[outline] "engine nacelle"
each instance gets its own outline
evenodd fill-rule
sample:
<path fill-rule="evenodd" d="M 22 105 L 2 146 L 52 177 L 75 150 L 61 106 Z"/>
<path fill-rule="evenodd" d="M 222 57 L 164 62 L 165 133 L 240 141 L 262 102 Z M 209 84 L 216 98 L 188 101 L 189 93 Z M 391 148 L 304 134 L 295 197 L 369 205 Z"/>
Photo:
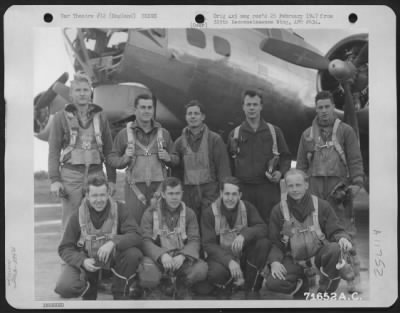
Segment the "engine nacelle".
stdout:
<path fill-rule="evenodd" d="M 357 34 L 345 38 L 337 43 L 327 52 L 326 57 L 330 60 L 338 59 L 350 64 L 355 59 L 362 48 L 368 40 L 368 34 Z M 321 70 L 318 72 L 317 83 L 317 90 L 328 90 L 332 92 L 337 109 L 342 110 L 344 105 L 344 92 L 340 82 L 340 74 L 344 77 L 350 76 L 346 68 L 342 69 L 342 65 L 339 60 L 336 65 L 339 73 L 339 77 L 332 76 L 329 70 Z M 355 103 L 359 103 L 359 109 L 368 106 L 369 97 L 368 96 L 368 61 L 355 69 L 356 73 L 355 81 L 352 85 L 352 91 L 355 99 Z"/>

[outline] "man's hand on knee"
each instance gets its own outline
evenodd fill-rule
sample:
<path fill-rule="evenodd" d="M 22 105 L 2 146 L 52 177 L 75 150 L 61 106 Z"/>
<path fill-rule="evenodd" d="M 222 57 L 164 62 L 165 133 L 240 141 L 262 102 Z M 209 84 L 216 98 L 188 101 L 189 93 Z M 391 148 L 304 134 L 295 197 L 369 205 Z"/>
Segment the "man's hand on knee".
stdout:
<path fill-rule="evenodd" d="M 282 280 L 286 280 L 285 276 L 287 273 L 287 271 L 285 267 L 282 263 L 276 261 L 271 264 L 271 274 L 273 278 Z"/>
<path fill-rule="evenodd" d="M 90 272 L 94 272 L 100 269 L 102 267 L 95 266 L 96 261 L 95 260 L 94 258 L 86 258 L 83 263 L 83 265 L 84 269 Z"/>

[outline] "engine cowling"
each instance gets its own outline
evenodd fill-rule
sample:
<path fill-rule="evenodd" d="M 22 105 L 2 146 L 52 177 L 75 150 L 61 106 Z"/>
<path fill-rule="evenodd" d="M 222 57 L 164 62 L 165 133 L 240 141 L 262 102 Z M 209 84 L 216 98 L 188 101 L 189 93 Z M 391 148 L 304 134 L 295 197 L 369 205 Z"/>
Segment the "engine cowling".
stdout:
<path fill-rule="evenodd" d="M 363 46 L 368 42 L 368 34 L 356 34 L 343 39 L 334 45 L 327 53 L 325 57 L 331 60 L 339 59 L 347 62 L 351 62 L 355 60 Z M 355 104 L 358 110 L 368 107 L 369 102 L 368 89 L 368 61 L 363 62 L 356 68 L 356 75 L 351 85 L 351 87 Z M 328 70 L 321 70 L 318 72 L 317 83 L 317 90 L 328 90 L 332 92 L 337 109 L 343 110 L 344 102 L 344 91 L 340 82 L 330 74 Z"/>

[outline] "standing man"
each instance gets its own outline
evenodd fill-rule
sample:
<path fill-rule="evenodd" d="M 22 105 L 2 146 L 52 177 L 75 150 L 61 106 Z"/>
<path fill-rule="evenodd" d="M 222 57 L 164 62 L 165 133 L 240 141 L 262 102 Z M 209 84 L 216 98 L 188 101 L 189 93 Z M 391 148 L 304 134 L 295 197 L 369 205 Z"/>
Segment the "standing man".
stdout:
<path fill-rule="evenodd" d="M 185 105 L 186 113 L 186 119 L 188 126 L 183 129 L 182 134 L 175 142 L 175 148 L 180 158 L 183 167 L 184 185 L 184 191 L 183 198 L 185 203 L 194 210 L 198 218 L 200 218 L 202 210 L 209 206 L 218 196 L 218 183 L 225 177 L 231 175 L 229 164 L 229 158 L 227 153 L 225 144 L 222 139 L 217 133 L 210 131 L 204 123 L 205 116 L 204 107 L 200 102 L 194 100 Z"/>
<path fill-rule="evenodd" d="M 349 235 L 344 231 L 335 213 L 328 203 L 308 192 L 307 176 L 302 170 L 290 169 L 285 176 L 285 180 L 287 191 L 287 198 L 283 196 L 281 202 L 274 207 L 271 214 L 269 229 L 269 237 L 274 243 L 268 258 L 270 266 L 270 271 L 266 278 L 266 286 L 270 291 L 294 295 L 299 292 L 304 298 L 304 292 L 309 291 L 310 285 L 306 279 L 306 274 L 313 274 L 312 262 L 313 258 L 320 275 L 318 292 L 325 293 L 335 292 L 339 284 L 341 277 L 337 268 L 337 264 L 341 264 L 341 252 L 349 252 L 352 248 Z"/>
<path fill-rule="evenodd" d="M 298 151 L 296 167 L 307 173 L 310 178 L 310 189 L 312 193 L 330 203 L 348 233 L 354 238 L 356 232 L 354 223 L 353 200 L 354 196 L 358 193 L 363 185 L 363 176 L 364 178 L 362 159 L 360 148 L 355 132 L 349 125 L 339 120 L 335 114 L 335 107 L 331 93 L 328 91 L 322 91 L 317 94 L 315 99 L 317 116 L 312 123 L 312 126 L 305 130 L 301 138 Z M 355 255 L 354 259 L 356 276 L 359 276 L 359 259 Z M 356 287 L 356 282 L 352 281 L 349 285 L 349 291 L 354 291 Z"/>
<path fill-rule="evenodd" d="M 126 168 L 126 181 L 124 190 L 125 198 L 125 203 L 128 209 L 132 210 L 135 219 L 139 225 L 144 211 L 154 200 L 160 196 L 160 186 L 162 181 L 166 178 L 167 172 L 166 167 L 170 167 L 178 163 L 178 158 L 173 152 L 173 144 L 169 132 L 153 119 L 156 102 L 155 98 L 145 94 L 137 97 L 134 102 L 136 118 L 135 122 L 129 122 L 126 128 L 121 130 L 116 136 L 114 140 L 113 149 L 110 155 L 110 163 L 114 168 L 121 169 Z"/>
<path fill-rule="evenodd" d="M 231 132 L 228 143 L 228 148 L 233 160 L 234 176 L 240 179 L 243 198 L 253 204 L 258 210 L 264 221 L 268 224 L 270 212 L 272 208 L 279 200 L 279 182 L 281 178 L 290 167 L 291 160 L 290 153 L 283 135 L 280 128 L 264 121 L 261 117 L 261 112 L 263 108 L 262 95 L 256 91 L 246 90 L 243 95 L 243 110 L 246 117 L 245 121 Z"/>
<path fill-rule="evenodd" d="M 73 214 L 69 220 L 58 249 L 59 254 L 66 263 L 54 291 L 65 298 L 81 297 L 85 300 L 96 300 L 97 294 L 98 275 L 101 268 L 110 269 L 113 273 L 112 293 L 115 299 L 129 299 L 129 288 L 132 283 L 138 266 L 142 258 L 142 254 L 138 247 L 143 243 L 139 228 L 135 221 L 130 215 L 128 210 L 120 203 L 114 201 L 109 194 L 107 182 L 103 177 L 93 177 L 89 179 L 86 195 L 77 211 Z"/>
<path fill-rule="evenodd" d="M 108 122 L 102 112 L 102 108 L 91 102 L 92 89 L 90 79 L 85 75 L 81 73 L 75 75 L 70 87 L 70 96 L 73 102 L 66 105 L 64 110 L 56 113 L 50 130 L 49 143 L 48 169 L 51 182 L 51 192 L 62 199 L 62 228 L 64 229 L 69 218 L 78 208 L 84 195 L 84 190 L 86 186 L 88 175 L 104 175 L 102 166 L 112 149 L 112 138 Z M 107 174 L 111 195 L 115 190 L 116 171 L 106 164 Z"/>
<path fill-rule="evenodd" d="M 139 281 L 142 287 L 153 288 L 160 284 L 162 274 L 171 276 L 176 279 L 177 293 L 178 298 L 190 299 L 189 288 L 198 282 L 205 279 L 207 274 L 207 264 L 199 258 L 200 246 L 200 239 L 199 228 L 196 216 L 194 212 L 182 202 L 182 184 L 178 178 L 172 177 L 168 177 L 162 184 L 162 197 L 158 202 L 155 208 L 148 208 L 145 212 L 142 219 L 141 226 L 144 238 L 143 245 L 144 258 L 142 271 L 139 269 Z"/>
<path fill-rule="evenodd" d="M 256 208 L 249 202 L 240 200 L 241 196 L 240 188 L 238 179 L 233 177 L 226 177 L 221 181 L 220 190 L 220 197 L 207 208 L 203 213 L 201 221 L 203 248 L 207 254 L 208 272 L 207 281 L 217 287 L 220 294 L 229 297 L 232 289 L 233 285 L 239 286 L 244 284 L 245 295 L 247 298 L 257 296 L 262 283 L 261 270 L 264 268 L 271 245 L 267 238 L 267 227 L 261 218 Z"/>

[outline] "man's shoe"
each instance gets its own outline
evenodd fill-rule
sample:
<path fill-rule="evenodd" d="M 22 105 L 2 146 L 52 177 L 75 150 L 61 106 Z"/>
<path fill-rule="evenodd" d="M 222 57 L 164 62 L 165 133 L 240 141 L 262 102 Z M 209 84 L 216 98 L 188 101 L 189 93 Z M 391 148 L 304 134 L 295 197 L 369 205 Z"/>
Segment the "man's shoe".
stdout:
<path fill-rule="evenodd" d="M 248 291 L 246 295 L 246 299 L 249 300 L 260 300 L 260 293 L 257 291 Z"/>
<path fill-rule="evenodd" d="M 129 296 L 117 293 L 118 294 L 114 294 L 113 296 L 115 301 L 116 300 L 131 300 L 131 298 Z"/>
<path fill-rule="evenodd" d="M 82 300 L 96 300 L 97 298 L 97 294 L 98 290 L 96 281 L 92 282 L 87 281 L 87 286 L 86 288 L 82 294 Z"/>
<path fill-rule="evenodd" d="M 189 287 L 183 286 L 179 288 L 178 288 L 176 292 L 175 299 L 178 300 L 192 300 L 193 298 L 192 293 Z"/>

